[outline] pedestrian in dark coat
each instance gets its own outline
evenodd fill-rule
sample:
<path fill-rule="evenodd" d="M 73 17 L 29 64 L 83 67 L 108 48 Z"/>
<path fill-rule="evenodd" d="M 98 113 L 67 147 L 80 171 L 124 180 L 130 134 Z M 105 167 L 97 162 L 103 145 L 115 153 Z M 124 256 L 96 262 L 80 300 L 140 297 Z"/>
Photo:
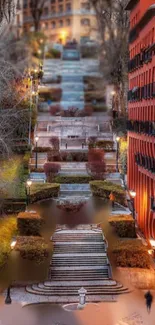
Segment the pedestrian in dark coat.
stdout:
<path fill-rule="evenodd" d="M 146 304 L 148 313 L 150 313 L 151 307 L 153 301 L 153 297 L 150 291 L 148 291 L 144 296 L 146 300 Z"/>

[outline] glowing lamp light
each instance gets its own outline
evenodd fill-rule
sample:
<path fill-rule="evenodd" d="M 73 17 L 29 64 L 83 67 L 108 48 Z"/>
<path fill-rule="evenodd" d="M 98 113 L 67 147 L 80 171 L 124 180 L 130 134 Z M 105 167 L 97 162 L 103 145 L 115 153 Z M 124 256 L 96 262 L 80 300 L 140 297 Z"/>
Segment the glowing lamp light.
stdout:
<path fill-rule="evenodd" d="M 37 141 L 38 143 L 39 138 L 37 135 L 35 138 L 36 143 Z"/>
<path fill-rule="evenodd" d="M 119 143 L 120 138 L 118 135 L 116 138 L 117 143 L 118 141 Z"/>
<path fill-rule="evenodd" d="M 111 91 L 111 95 L 113 96 L 117 93 L 115 91 Z"/>
<path fill-rule="evenodd" d="M 27 179 L 27 186 L 30 187 L 31 187 L 32 183 L 33 182 L 29 179 L 28 181 Z"/>
<path fill-rule="evenodd" d="M 149 240 L 152 247 L 155 247 L 155 240 L 153 239 L 151 239 Z"/>
<path fill-rule="evenodd" d="M 136 196 L 136 192 L 134 190 L 130 190 L 129 192 L 130 196 L 134 199 Z"/>
<path fill-rule="evenodd" d="M 40 50 L 38 50 L 38 54 L 41 54 L 43 52 Z"/>
<path fill-rule="evenodd" d="M 12 240 L 10 246 L 12 250 L 15 248 L 17 241 L 15 238 L 13 239 Z"/>
<path fill-rule="evenodd" d="M 154 252 L 153 249 L 149 249 L 148 252 L 149 255 L 153 255 Z"/>

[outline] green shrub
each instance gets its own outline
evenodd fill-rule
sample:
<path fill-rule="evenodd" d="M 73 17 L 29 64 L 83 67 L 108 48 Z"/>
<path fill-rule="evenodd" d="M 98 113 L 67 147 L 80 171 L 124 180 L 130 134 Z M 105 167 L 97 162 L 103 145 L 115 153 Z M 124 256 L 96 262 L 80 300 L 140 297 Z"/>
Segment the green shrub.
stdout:
<path fill-rule="evenodd" d="M 26 169 L 28 169 L 29 165 L 29 161 L 31 156 L 30 152 L 26 152 L 23 158 L 23 167 Z"/>
<path fill-rule="evenodd" d="M 82 184 L 89 183 L 91 180 L 92 179 L 91 176 L 83 175 L 60 175 L 56 177 L 55 177 L 54 181 L 57 183 L 62 184 Z"/>
<path fill-rule="evenodd" d="M 96 142 L 96 147 L 101 148 L 107 151 L 113 151 L 114 149 L 114 142 L 112 141 L 102 140 L 100 140 Z"/>
<path fill-rule="evenodd" d="M 118 236 L 124 238 L 122 237 L 131 238 L 136 238 L 135 223 L 135 221 L 131 215 L 113 215 L 113 216 L 109 218 L 109 222 L 112 227 L 114 227 L 115 230 Z"/>
<path fill-rule="evenodd" d="M 107 112 L 108 111 L 108 107 L 103 104 L 95 104 L 97 105 L 93 105 L 93 111 L 96 112 Z"/>
<path fill-rule="evenodd" d="M 30 199 L 31 203 L 41 200 L 48 199 L 53 197 L 57 197 L 59 193 L 60 187 L 60 185 L 55 183 L 33 183 L 31 187 L 31 192 Z"/>
<path fill-rule="evenodd" d="M 151 262 L 147 247 L 142 244 L 141 240 L 137 239 L 129 239 L 125 240 L 119 240 L 112 249 L 116 265 L 120 267 L 142 268 L 144 268 L 149 269 L 151 266 Z"/>
<path fill-rule="evenodd" d="M 110 193 L 113 192 L 116 198 L 116 202 L 120 203 L 118 204 L 126 205 L 126 197 L 124 189 L 121 186 L 108 181 L 91 181 L 90 184 L 92 192 L 94 196 L 98 196 L 103 198 L 108 201 Z"/>
<path fill-rule="evenodd" d="M 50 147 L 35 147 L 33 150 L 33 152 L 37 152 L 36 151 L 41 153 L 45 153 L 52 150 L 52 148 Z"/>
<path fill-rule="evenodd" d="M 61 52 L 59 50 L 52 48 L 53 49 L 49 49 L 49 50 L 46 54 L 46 58 L 48 59 L 52 58 L 59 59 L 61 56 Z"/>
<path fill-rule="evenodd" d="M 12 237 L 16 235 L 17 231 L 17 227 L 16 216 L 11 216 L 11 217 L 0 220 L 0 267 L 2 267 L 6 262 L 11 251 L 11 249 L 10 245 Z"/>
<path fill-rule="evenodd" d="M 49 252 L 47 243 L 46 243 L 42 237 L 24 236 L 18 236 L 17 239 L 17 243 L 15 249 L 21 253 L 19 254 L 23 257 L 22 258 L 35 261 L 35 262 L 40 263 L 44 262 L 47 257 L 48 259 Z"/>
<path fill-rule="evenodd" d="M 40 231 L 43 221 L 43 220 L 40 216 L 40 215 L 35 212 L 36 213 L 26 212 L 22 212 L 18 214 L 17 221 L 17 227 L 20 235 L 23 236 L 36 236 L 40 235 Z"/>

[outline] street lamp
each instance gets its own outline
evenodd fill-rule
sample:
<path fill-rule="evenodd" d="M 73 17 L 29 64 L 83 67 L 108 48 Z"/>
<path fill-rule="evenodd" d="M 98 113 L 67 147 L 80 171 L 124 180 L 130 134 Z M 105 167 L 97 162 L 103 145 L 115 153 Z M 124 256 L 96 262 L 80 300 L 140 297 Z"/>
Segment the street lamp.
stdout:
<path fill-rule="evenodd" d="M 117 149 L 116 150 L 116 172 L 119 172 L 118 162 L 119 158 L 119 144 L 120 138 L 118 135 L 116 138 Z"/>
<path fill-rule="evenodd" d="M 10 288 L 11 290 L 10 285 L 7 289 L 7 293 L 5 301 L 5 304 L 11 304 L 12 302 L 10 292 Z"/>
<path fill-rule="evenodd" d="M 27 202 L 29 205 L 30 201 L 30 188 L 32 184 L 32 182 L 29 178 L 26 183 L 27 187 L 25 188 L 28 189 L 27 194 Z"/>
<path fill-rule="evenodd" d="M 36 149 L 36 155 L 35 159 L 36 157 L 35 162 L 35 167 L 37 170 L 38 164 L 38 157 L 37 148 L 39 137 L 37 136 L 35 137 Z"/>
<path fill-rule="evenodd" d="M 129 193 L 132 201 L 133 213 L 133 217 L 135 220 L 135 204 L 134 200 L 136 196 L 136 192 L 134 190 L 130 190 Z"/>

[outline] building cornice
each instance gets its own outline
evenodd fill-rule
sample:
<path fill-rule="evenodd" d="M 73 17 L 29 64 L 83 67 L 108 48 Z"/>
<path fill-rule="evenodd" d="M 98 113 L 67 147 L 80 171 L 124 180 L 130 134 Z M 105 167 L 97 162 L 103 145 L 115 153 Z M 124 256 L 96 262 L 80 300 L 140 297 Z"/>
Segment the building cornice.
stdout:
<path fill-rule="evenodd" d="M 137 5 L 140 0 L 130 0 L 126 6 L 125 9 L 128 10 L 133 10 L 136 5 Z"/>
<path fill-rule="evenodd" d="M 155 15 L 155 4 L 153 5 L 151 5 L 147 10 L 143 16 L 134 28 L 130 31 L 129 38 L 129 42 L 131 43 L 135 41 L 139 35 L 139 33 L 148 23 Z"/>

